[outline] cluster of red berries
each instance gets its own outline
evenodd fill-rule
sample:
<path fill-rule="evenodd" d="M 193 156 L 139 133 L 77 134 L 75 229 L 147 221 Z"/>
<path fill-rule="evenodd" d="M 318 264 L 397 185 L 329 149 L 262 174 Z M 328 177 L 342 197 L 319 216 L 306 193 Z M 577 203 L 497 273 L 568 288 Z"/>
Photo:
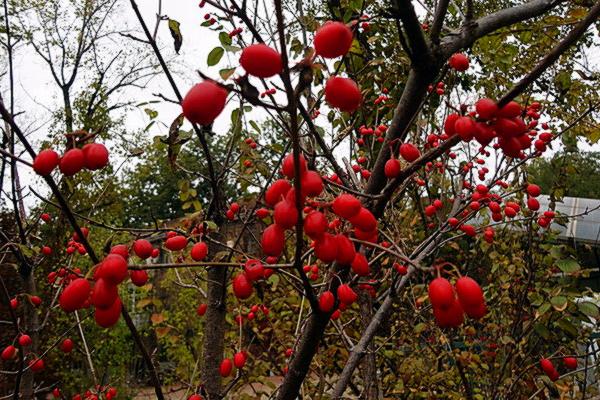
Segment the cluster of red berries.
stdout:
<path fill-rule="evenodd" d="M 454 286 L 445 278 L 439 277 L 430 282 L 428 289 L 428 293 L 429 299 L 433 307 L 433 312 L 437 325 L 443 328 L 458 328 L 464 321 L 464 313 L 474 319 L 481 319 L 487 312 L 482 289 L 476 281 L 469 277 L 462 277 L 457 280 Z"/>
<path fill-rule="evenodd" d="M 243 267 L 243 271 L 235 276 L 232 282 L 232 286 L 234 294 L 237 298 L 243 300 L 249 298 L 253 292 L 253 283 L 262 279 L 267 279 L 275 272 L 270 268 L 265 268 L 261 261 L 256 259 L 248 259 Z"/>
<path fill-rule="evenodd" d="M 95 390 L 87 390 L 83 395 L 79 394 L 76 394 L 71 397 L 71 400 L 100 400 L 103 394 L 105 400 L 112 400 L 116 398 L 118 393 L 117 389 L 113 387 L 104 387 L 97 384 Z M 63 394 L 58 387 L 52 390 L 52 396 L 56 399 L 63 399 L 65 398 Z"/>
<path fill-rule="evenodd" d="M 99 143 L 91 143 L 84 145 L 82 149 L 74 148 L 67 150 L 61 158 L 58 153 L 51 149 L 47 149 L 40 151 L 33 161 L 33 168 L 36 173 L 43 176 L 49 176 L 58 165 L 60 171 L 66 176 L 70 176 L 74 175 L 85 168 L 92 171 L 104 168 L 109 163 L 109 155 L 108 151 L 104 145 Z"/>
<path fill-rule="evenodd" d="M 557 381 L 560 377 L 559 373 L 550 359 L 542 358 L 540 361 L 540 366 L 544 373 L 553 381 Z M 575 370 L 578 364 L 577 359 L 573 357 L 565 357 L 562 359 L 564 367 L 568 370 Z"/>
<path fill-rule="evenodd" d="M 421 155 L 420 151 L 417 147 L 410 143 L 403 143 L 399 148 L 399 153 L 402 158 L 408 162 L 411 163 L 417 160 Z M 401 165 L 399 160 L 395 156 L 392 151 L 392 156 L 386 163 L 384 167 L 384 173 L 387 178 L 392 179 L 397 178 L 401 171 Z"/>

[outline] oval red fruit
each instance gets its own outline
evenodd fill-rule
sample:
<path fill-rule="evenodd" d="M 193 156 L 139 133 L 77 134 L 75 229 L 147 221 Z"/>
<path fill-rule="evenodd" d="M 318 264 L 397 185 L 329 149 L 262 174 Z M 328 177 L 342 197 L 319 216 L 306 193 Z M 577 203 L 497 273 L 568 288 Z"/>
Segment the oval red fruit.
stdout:
<path fill-rule="evenodd" d="M 149 277 L 147 271 L 143 270 L 132 270 L 129 272 L 130 278 L 131 280 L 134 285 L 140 287 L 144 286 L 148 281 Z"/>
<path fill-rule="evenodd" d="M 108 165 L 109 159 L 109 153 L 107 149 L 103 144 L 97 143 L 90 143 L 83 146 L 82 150 L 84 155 L 85 167 L 90 170 L 96 170 L 101 169 Z"/>
<path fill-rule="evenodd" d="M 484 303 L 484 299 L 483 292 L 479 284 L 473 279 L 469 277 L 462 277 L 457 280 L 455 285 L 457 294 L 460 301 L 463 307 L 467 307 L 474 308 Z"/>
<path fill-rule="evenodd" d="M 274 212 L 274 221 L 277 225 L 283 229 L 290 229 L 295 226 L 298 220 L 298 212 L 295 204 L 282 199 L 275 207 Z"/>
<path fill-rule="evenodd" d="M 58 166 L 60 159 L 59 155 L 54 150 L 48 149 L 40 151 L 33 161 L 33 168 L 36 173 L 43 176 L 47 176 Z"/>
<path fill-rule="evenodd" d="M 253 291 L 253 287 L 250 281 L 245 273 L 240 273 L 234 277 L 233 282 L 233 289 L 235 296 L 239 299 L 247 299 L 252 295 Z"/>
<path fill-rule="evenodd" d="M 102 262 L 100 269 L 98 272 L 98 277 L 106 279 L 110 283 L 117 285 L 127 278 L 127 261 L 121 256 L 117 254 L 108 254 Z"/>
<path fill-rule="evenodd" d="M 319 297 L 319 308 L 321 312 L 326 313 L 330 313 L 333 308 L 335 303 L 335 299 L 333 293 L 330 291 L 324 291 Z"/>
<path fill-rule="evenodd" d="M 233 364 L 231 360 L 227 358 L 225 359 L 224 359 L 220 365 L 219 372 L 220 373 L 221 377 L 228 377 L 231 373 L 233 368 Z"/>
<path fill-rule="evenodd" d="M 351 240 L 345 235 L 341 233 L 333 237 L 335 238 L 337 249 L 336 261 L 340 264 L 346 266 L 351 265 L 355 258 L 356 252 L 355 247 Z"/>
<path fill-rule="evenodd" d="M 212 81 L 206 80 L 192 87 L 183 100 L 182 105 L 183 114 L 190 122 L 202 125 L 210 125 L 223 110 L 226 103 L 227 91 Z"/>
<path fill-rule="evenodd" d="M 118 297 L 118 289 L 116 285 L 102 278 L 97 280 L 92 291 L 91 302 L 95 307 L 104 309 L 109 308 L 112 306 Z"/>
<path fill-rule="evenodd" d="M 110 307 L 105 309 L 97 308 L 95 310 L 95 315 L 94 315 L 96 323 L 101 327 L 105 328 L 109 328 L 113 326 L 118 322 L 121 312 L 121 301 L 118 297 Z"/>
<path fill-rule="evenodd" d="M 310 238 L 315 240 L 321 237 L 325 232 L 328 226 L 328 221 L 324 214 L 318 211 L 312 211 L 305 217 L 304 222 L 304 231 Z"/>
<path fill-rule="evenodd" d="M 351 265 L 352 271 L 357 275 L 363 277 L 369 275 L 369 264 L 367 259 L 361 252 L 356 252 L 354 259 Z"/>
<path fill-rule="evenodd" d="M 73 341 L 69 338 L 67 338 L 62 341 L 60 346 L 61 350 L 65 353 L 70 353 L 73 349 L 74 345 Z"/>
<path fill-rule="evenodd" d="M 335 21 L 328 21 L 320 28 L 317 31 L 314 38 L 314 45 L 316 54 L 326 58 L 334 58 L 345 55 L 349 50 L 352 44 L 353 36 L 352 32 L 348 26 L 341 22 Z"/>
<path fill-rule="evenodd" d="M 358 199 L 352 195 L 348 194 L 342 194 L 337 196 L 332 203 L 332 208 L 335 214 L 343 218 L 348 219 L 356 215 L 361 211 L 362 205 Z"/>
<path fill-rule="evenodd" d="M 59 168 L 62 173 L 67 176 L 71 176 L 77 173 L 82 170 L 85 164 L 85 157 L 82 149 L 74 148 L 67 151 L 62 157 L 59 162 Z"/>
<path fill-rule="evenodd" d="M 340 302 L 345 304 L 346 305 L 350 305 L 355 302 L 358 298 L 358 296 L 351 287 L 346 284 L 343 284 L 338 287 L 337 292 L 338 298 Z"/>
<path fill-rule="evenodd" d="M 234 355 L 233 362 L 236 368 L 240 369 L 243 368 L 246 362 L 246 354 L 243 352 L 239 352 Z"/>
<path fill-rule="evenodd" d="M 277 257 L 281 255 L 285 246 L 285 231 L 276 224 L 272 224 L 266 228 L 263 232 L 261 240 L 261 246 L 264 253 L 269 256 Z"/>
<path fill-rule="evenodd" d="M 444 278 L 439 277 L 430 282 L 428 289 L 428 293 L 430 301 L 434 308 L 445 309 L 449 308 L 453 303 L 455 298 L 454 291 L 451 284 L 448 280 Z"/>
<path fill-rule="evenodd" d="M 198 242 L 193 246 L 190 253 L 191 257 L 194 261 L 203 261 L 206 257 L 208 254 L 208 247 L 206 243 L 204 242 Z"/>
<path fill-rule="evenodd" d="M 143 259 L 145 259 L 149 258 L 152 254 L 153 247 L 151 243 L 148 241 L 144 239 L 139 239 L 133 242 L 133 250 L 135 254 L 139 257 Z"/>
<path fill-rule="evenodd" d="M 332 107 L 340 109 L 341 111 L 352 112 L 358 109 L 362 101 L 362 94 L 357 84 L 352 79 L 334 76 L 327 81 L 325 88 L 325 99 Z"/>
<path fill-rule="evenodd" d="M 450 67 L 458 71 L 464 71 L 468 69 L 469 65 L 469 60 L 467 56 L 465 54 L 461 53 L 454 53 L 449 59 L 449 63 Z"/>
<path fill-rule="evenodd" d="M 400 173 L 401 171 L 401 167 L 400 163 L 397 159 L 393 158 L 387 161 L 384 167 L 384 171 L 385 175 L 388 179 L 392 179 L 397 177 Z"/>
<path fill-rule="evenodd" d="M 165 245 L 165 247 L 169 250 L 174 251 L 178 251 L 182 250 L 186 247 L 188 242 L 186 237 L 181 235 L 177 235 L 166 240 Z"/>
<path fill-rule="evenodd" d="M 245 69 L 248 74 L 261 78 L 269 78 L 282 72 L 282 64 L 281 55 L 274 49 L 264 44 L 260 43 L 245 47 L 242 52 L 240 59 L 241 66 Z"/>
<path fill-rule="evenodd" d="M 480 118 L 487 120 L 491 119 L 495 117 L 498 111 L 498 107 L 495 101 L 488 98 L 484 98 L 477 101 L 475 105 L 477 113 Z"/>
<path fill-rule="evenodd" d="M 409 162 L 412 162 L 416 160 L 421 156 L 420 152 L 417 147 L 412 144 L 408 143 L 403 143 L 400 147 L 399 151 L 402 158 Z"/>
<path fill-rule="evenodd" d="M 320 260 L 325 263 L 330 263 L 336 260 L 338 248 L 337 246 L 337 242 L 334 237 L 334 236 L 326 232 L 322 237 L 315 241 L 314 252 L 316 257 Z"/>
<path fill-rule="evenodd" d="M 91 288 L 90 284 L 85 278 L 77 278 L 67 285 L 59 297 L 59 304 L 62 309 L 67 312 L 72 312 L 83 307 L 90 294 Z"/>

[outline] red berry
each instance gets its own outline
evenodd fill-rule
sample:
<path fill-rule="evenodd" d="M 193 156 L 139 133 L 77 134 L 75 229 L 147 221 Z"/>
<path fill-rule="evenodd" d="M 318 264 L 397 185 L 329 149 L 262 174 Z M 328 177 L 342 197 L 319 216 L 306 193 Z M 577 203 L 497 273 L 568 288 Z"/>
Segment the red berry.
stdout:
<path fill-rule="evenodd" d="M 147 282 L 149 278 L 147 271 L 143 270 L 132 270 L 129 272 L 130 278 L 131 280 L 134 285 L 140 287 L 144 286 Z"/>
<path fill-rule="evenodd" d="M 464 71 L 468 69 L 469 65 L 469 60 L 467 56 L 465 54 L 461 53 L 455 53 L 450 57 L 448 62 L 449 62 L 450 67 L 458 71 Z"/>
<path fill-rule="evenodd" d="M 121 256 L 117 254 L 108 254 L 102 262 L 98 269 L 96 277 L 100 278 L 104 278 L 108 283 L 112 283 L 113 285 L 117 285 L 125 280 L 127 276 L 127 261 Z"/>
<path fill-rule="evenodd" d="M 306 171 L 301 177 L 302 191 L 303 195 L 309 197 L 314 197 L 319 196 L 322 192 L 324 188 L 323 182 L 321 176 L 317 172 L 313 171 Z"/>
<path fill-rule="evenodd" d="M 45 369 L 45 365 L 43 360 L 39 358 L 35 358 L 29 362 L 29 368 L 34 372 L 39 372 Z"/>
<path fill-rule="evenodd" d="M 453 303 L 455 298 L 454 291 L 451 284 L 448 280 L 444 278 L 439 277 L 430 282 L 428 288 L 428 292 L 429 298 L 434 308 L 443 309 L 448 309 Z"/>
<path fill-rule="evenodd" d="M 251 282 L 256 281 L 264 277 L 264 267 L 262 263 L 258 260 L 254 259 L 250 259 L 245 262 L 244 269 L 247 279 Z"/>
<path fill-rule="evenodd" d="M 315 245 L 314 249 L 315 255 L 318 259 L 325 263 L 330 263 L 336 260 L 338 249 L 337 245 L 337 241 L 334 236 L 328 233 L 324 233 L 322 237 L 315 241 Z"/>
<path fill-rule="evenodd" d="M 337 247 L 336 261 L 341 265 L 351 265 L 355 258 L 356 251 L 354 245 L 346 235 L 340 233 L 334 237 Z"/>
<path fill-rule="evenodd" d="M 111 254 L 117 254 L 121 256 L 125 259 L 127 260 L 129 257 L 129 250 L 127 246 L 122 244 L 120 244 L 112 247 L 110 251 Z"/>
<path fill-rule="evenodd" d="M 96 308 L 94 317 L 97 324 L 104 328 L 109 328 L 113 326 L 118 322 L 121 312 L 122 305 L 121 301 L 118 297 L 110 307 L 106 309 Z"/>
<path fill-rule="evenodd" d="M 169 250 L 174 251 L 178 251 L 182 250 L 186 248 L 188 242 L 186 237 L 181 235 L 177 235 L 166 240 L 165 245 L 165 247 Z"/>
<path fill-rule="evenodd" d="M 90 294 L 91 287 L 88 281 L 83 278 L 77 278 L 67 285 L 59 297 L 59 304 L 62 309 L 67 312 L 72 312 L 83 307 Z"/>
<path fill-rule="evenodd" d="M 463 308 L 473 308 L 478 306 L 484 303 L 483 291 L 479 285 L 476 281 L 469 277 L 462 277 L 457 280 L 455 285 L 457 294 Z"/>
<path fill-rule="evenodd" d="M 359 108 L 362 99 L 362 95 L 360 90 L 356 83 L 352 79 L 334 76 L 327 81 L 325 88 L 325 99 L 332 107 L 340 109 L 341 111 L 352 112 Z"/>
<path fill-rule="evenodd" d="M 328 222 L 324 214 L 318 211 L 312 211 L 305 217 L 304 222 L 304 231 L 311 239 L 315 240 L 319 238 L 323 235 L 327 228 Z"/>
<path fill-rule="evenodd" d="M 36 173 L 43 176 L 47 176 L 58 166 L 60 159 L 59 155 L 54 150 L 48 149 L 40 151 L 33 161 L 33 168 Z"/>
<path fill-rule="evenodd" d="M 332 204 L 332 208 L 335 214 L 343 218 L 348 219 L 356 215 L 360 212 L 362 208 L 362 204 L 357 198 L 352 195 L 348 194 L 341 194 L 334 200 Z"/>
<path fill-rule="evenodd" d="M 106 309 L 112 306 L 118 297 L 118 289 L 116 285 L 104 279 L 100 278 L 96 282 L 93 289 L 91 299 L 91 303 L 98 308 Z"/>
<path fill-rule="evenodd" d="M 319 297 L 319 308 L 321 312 L 325 313 L 329 313 L 333 308 L 335 303 L 335 299 L 333 293 L 330 291 L 324 291 Z"/>
<path fill-rule="evenodd" d="M 143 259 L 145 259 L 149 258 L 152 254 L 153 247 L 151 243 L 148 241 L 144 239 L 137 239 L 133 244 L 133 250 L 135 254 L 139 257 Z"/>
<path fill-rule="evenodd" d="M 85 164 L 85 157 L 82 149 L 74 148 L 67 151 L 60 160 L 59 164 L 59 168 L 62 173 L 67 176 L 71 176 L 77 173 L 82 170 Z"/>
<path fill-rule="evenodd" d="M 274 213 L 274 221 L 280 228 L 285 229 L 289 229 L 293 228 L 296 224 L 298 220 L 298 211 L 296 207 L 295 203 L 288 202 L 287 200 L 282 200 L 275 206 Z"/>
<path fill-rule="evenodd" d="M 264 44 L 260 43 L 248 46 L 243 50 L 240 59 L 240 64 L 245 69 L 248 74 L 261 78 L 269 78 L 282 72 L 282 64 L 281 55 L 274 49 Z"/>
<path fill-rule="evenodd" d="M 239 299 L 246 299 L 251 296 L 253 291 L 253 287 L 250 281 L 245 273 L 240 273 L 234 277 L 233 282 L 233 289 L 235 296 Z"/>
<path fill-rule="evenodd" d="M 392 179 L 397 177 L 400 173 L 401 171 L 401 167 L 400 163 L 397 159 L 393 158 L 387 161 L 384 167 L 384 171 L 385 175 L 388 179 Z"/>
<path fill-rule="evenodd" d="M 421 156 L 420 152 L 417 147 L 409 143 L 403 143 L 400 147 L 399 151 L 402 158 L 409 162 L 412 162 L 416 160 Z"/>
<path fill-rule="evenodd" d="M 25 347 L 29 346 L 32 344 L 32 340 L 30 336 L 25 334 L 24 334 L 19 337 L 18 342 L 20 346 Z"/>
<path fill-rule="evenodd" d="M 109 160 L 109 152 L 103 144 L 97 143 L 90 143 L 85 145 L 82 149 L 84 155 L 85 163 L 85 167 L 90 170 L 97 170 L 103 168 L 108 164 Z"/>
<path fill-rule="evenodd" d="M 351 224 L 355 227 L 361 230 L 366 232 L 370 232 L 377 229 L 377 221 L 373 214 L 366 208 L 361 207 L 360 211 L 355 215 L 349 218 L 348 219 Z"/>
<path fill-rule="evenodd" d="M 236 368 L 240 369 L 243 368 L 246 362 L 246 354 L 243 352 L 239 352 L 234 355 L 233 362 Z"/>
<path fill-rule="evenodd" d="M 12 359 L 16 355 L 16 351 L 17 351 L 16 347 L 12 345 L 9 345 L 3 350 L 0 356 L 1 359 L 5 361 Z"/>
<path fill-rule="evenodd" d="M 197 315 L 200 316 L 204 316 L 206 312 L 208 307 L 207 304 L 201 303 L 197 308 Z"/>
<path fill-rule="evenodd" d="M 526 189 L 529 196 L 534 197 L 538 197 L 541 193 L 541 189 L 538 185 L 534 184 L 528 184 Z"/>
<path fill-rule="evenodd" d="M 223 377 L 227 377 L 231 374 L 233 366 L 231 359 L 225 358 L 220 365 L 219 371 L 222 378 Z"/>
<path fill-rule="evenodd" d="M 351 265 L 352 270 L 356 275 L 364 277 L 369 275 L 369 264 L 367 258 L 361 252 L 356 252 L 354 259 Z"/>
<path fill-rule="evenodd" d="M 358 296 L 351 287 L 346 284 L 343 284 L 338 287 L 337 292 L 338 298 L 340 302 L 346 304 L 346 305 L 350 305 L 355 302 L 358 298 Z"/>
<path fill-rule="evenodd" d="M 182 103 L 183 114 L 190 122 L 202 125 L 210 125 L 223 110 L 225 106 L 227 95 L 227 91 L 212 81 L 206 80 L 192 87 L 183 100 Z"/>
<path fill-rule="evenodd" d="M 352 44 L 353 36 L 352 32 L 344 23 L 335 21 L 328 21 L 320 28 L 317 31 L 314 38 L 314 45 L 316 54 L 326 58 L 334 58 L 345 55 L 349 50 Z"/>
<path fill-rule="evenodd" d="M 564 359 L 563 357 L 563 362 L 566 368 L 571 370 L 575 370 L 577 368 L 578 364 L 577 359 L 573 357 L 565 357 Z"/>
<path fill-rule="evenodd" d="M 477 101 L 475 105 L 477 113 L 480 118 L 487 120 L 494 118 L 498 110 L 498 106 L 497 106 L 496 102 L 488 98 L 484 98 Z"/>
<path fill-rule="evenodd" d="M 275 206 L 278 202 L 282 200 L 291 188 L 291 184 L 287 180 L 281 179 L 276 181 L 266 190 L 264 198 L 266 203 L 271 206 Z M 292 161 L 292 170 L 293 168 L 293 159 Z M 285 174 L 285 168 L 284 171 Z"/>
<path fill-rule="evenodd" d="M 275 224 L 272 224 L 266 228 L 263 232 L 261 240 L 261 246 L 265 254 L 269 256 L 278 257 L 281 255 L 285 246 L 285 232 L 282 228 Z"/>
<path fill-rule="evenodd" d="M 199 242 L 193 245 L 190 253 L 191 257 L 194 261 L 203 261 L 206 257 L 208 253 L 208 247 L 206 243 L 204 242 Z"/>
<path fill-rule="evenodd" d="M 73 339 L 67 338 L 62 341 L 60 346 L 61 350 L 65 353 L 69 353 L 73 350 L 74 344 L 72 340 Z"/>

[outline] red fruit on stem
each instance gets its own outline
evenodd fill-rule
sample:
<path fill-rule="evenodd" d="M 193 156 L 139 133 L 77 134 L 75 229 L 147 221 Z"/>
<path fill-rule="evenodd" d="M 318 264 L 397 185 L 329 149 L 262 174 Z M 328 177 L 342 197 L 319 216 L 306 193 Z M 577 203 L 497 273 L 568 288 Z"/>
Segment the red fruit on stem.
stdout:
<path fill-rule="evenodd" d="M 455 132 L 460 136 L 463 141 L 467 142 L 473 139 L 475 135 L 476 131 L 476 126 L 474 121 L 469 117 L 459 117 L 455 124 Z"/>
<path fill-rule="evenodd" d="M 67 176 L 71 176 L 77 173 L 82 170 L 85 164 L 85 157 L 82 149 L 74 148 L 67 151 L 62 157 L 59 162 L 59 168 L 62 173 Z"/>
<path fill-rule="evenodd" d="M 32 340 L 30 336 L 25 334 L 21 334 L 23 335 L 19 336 L 18 342 L 20 346 L 25 347 L 29 346 L 32 344 Z"/>
<path fill-rule="evenodd" d="M 35 374 L 35 372 L 39 372 L 45 369 L 45 364 L 43 360 L 39 358 L 35 358 L 28 363 L 29 367 Z"/>
<path fill-rule="evenodd" d="M 340 109 L 342 111 L 351 113 L 358 109 L 362 101 L 362 95 L 359 87 L 352 79 L 334 76 L 327 81 L 325 88 L 325 99 L 332 107 Z"/>
<path fill-rule="evenodd" d="M 572 370 L 573 370 L 577 369 L 578 363 L 576 358 L 572 357 L 565 357 L 564 359 L 563 357 L 563 362 L 566 368 Z"/>
<path fill-rule="evenodd" d="M 453 136 L 456 133 L 455 128 L 455 124 L 457 120 L 461 117 L 459 114 L 453 113 L 448 115 L 444 124 L 444 129 L 445 133 L 449 136 Z"/>
<path fill-rule="evenodd" d="M 462 277 L 457 280 L 455 285 L 456 291 L 459 299 L 461 303 L 464 308 L 471 307 L 469 308 L 474 308 L 484 303 L 484 299 L 483 292 L 481 288 L 477 282 L 473 279 L 469 277 Z"/>
<path fill-rule="evenodd" d="M 513 118 L 517 117 L 521 115 L 522 109 L 520 105 L 516 102 L 515 101 L 511 101 L 503 107 L 502 108 L 498 110 L 497 115 L 498 117 L 509 118 Z"/>
<path fill-rule="evenodd" d="M 337 242 L 334 236 L 328 233 L 324 233 L 322 237 L 315 241 L 314 252 L 316 257 L 320 260 L 325 263 L 331 263 L 336 260 L 338 251 Z"/>
<path fill-rule="evenodd" d="M 482 303 L 478 305 L 473 307 L 471 306 L 463 306 L 464 311 L 469 317 L 477 320 L 482 318 L 486 315 L 487 311 L 487 307 L 486 307 L 485 303 Z"/>
<path fill-rule="evenodd" d="M 285 176 L 290 179 L 294 179 L 295 175 L 295 165 L 294 160 L 293 153 L 289 153 L 284 159 L 282 163 L 282 171 Z M 299 153 L 300 167 L 300 171 L 301 175 L 307 172 L 307 163 L 303 155 Z"/>
<path fill-rule="evenodd" d="M 175 251 L 179 251 L 185 249 L 187 246 L 188 242 L 186 237 L 181 235 L 177 235 L 166 240 L 165 245 L 165 246 L 168 250 Z"/>
<path fill-rule="evenodd" d="M 77 278 L 67 285 L 59 297 L 59 304 L 62 309 L 67 312 L 72 312 L 82 308 L 89 297 L 91 289 L 89 282 L 83 278 Z"/>
<path fill-rule="evenodd" d="M 346 284 L 343 284 L 338 287 L 337 291 L 337 295 L 340 302 L 346 304 L 346 305 L 350 305 L 355 302 L 358 298 L 358 296 L 351 287 Z"/>
<path fill-rule="evenodd" d="M 534 184 L 528 184 L 526 190 L 529 196 L 534 197 L 538 197 L 541 193 L 541 189 L 538 185 Z"/>
<path fill-rule="evenodd" d="M 352 32 L 348 26 L 341 22 L 335 21 L 328 21 L 321 27 L 317 31 L 314 38 L 314 45 L 316 54 L 326 58 L 335 58 L 345 55 L 349 50 L 352 44 L 353 36 Z"/>
<path fill-rule="evenodd" d="M 239 352 L 234 355 L 233 362 L 236 368 L 240 369 L 243 368 L 246 362 L 246 354 L 243 352 Z"/>
<path fill-rule="evenodd" d="M 5 348 L 4 349 L 0 355 L 0 358 L 5 361 L 12 359 L 16 354 L 17 350 L 15 346 L 11 345 L 10 345 Z"/>
<path fill-rule="evenodd" d="M 274 221 L 280 228 L 285 229 L 289 229 L 293 228 L 296 224 L 298 220 L 298 211 L 295 204 L 282 199 L 275 207 L 274 212 Z"/>
<path fill-rule="evenodd" d="M 377 221 L 373 214 L 366 208 L 361 207 L 360 211 L 355 215 L 349 218 L 348 219 L 351 224 L 355 227 L 361 230 L 366 232 L 370 232 L 377 229 Z"/>
<path fill-rule="evenodd" d="M 152 253 L 153 248 L 152 244 L 148 241 L 144 239 L 139 239 L 135 241 L 134 242 L 132 247 L 135 254 L 139 257 L 143 259 L 146 259 L 150 257 Z"/>
<path fill-rule="evenodd" d="M 261 246 L 264 253 L 269 256 L 278 257 L 281 255 L 285 246 L 285 232 L 282 228 L 275 224 L 272 224 L 266 228 L 263 232 L 261 240 Z"/>
<path fill-rule="evenodd" d="M 388 179 L 392 179 L 397 177 L 400 173 L 401 171 L 401 167 L 400 163 L 397 159 L 393 158 L 387 161 L 384 167 L 384 171 L 385 175 Z"/>
<path fill-rule="evenodd" d="M 469 60 L 467 56 L 465 54 L 461 53 L 455 53 L 450 57 L 448 62 L 449 62 L 450 67 L 458 71 L 464 71 L 468 69 L 469 65 Z"/>
<path fill-rule="evenodd" d="M 97 324 L 101 327 L 105 328 L 109 328 L 115 325 L 118 321 L 121 314 L 121 310 L 122 306 L 121 301 L 118 297 L 109 308 L 104 309 L 100 308 L 96 308 L 94 316 Z"/>
<path fill-rule="evenodd" d="M 40 175 L 45 176 L 49 175 L 58 165 L 60 160 L 60 156 L 54 150 L 48 149 L 40 151 L 33 161 L 33 168 L 36 173 Z"/>
<path fill-rule="evenodd" d="M 409 162 L 412 162 L 416 160 L 421 156 L 420 152 L 417 147 L 412 144 L 408 143 L 404 143 L 400 146 L 399 153 L 400 151 L 400 156 Z"/>
<path fill-rule="evenodd" d="M 224 359 L 220 365 L 219 372 L 220 373 L 221 377 L 228 377 L 231 373 L 233 368 L 233 364 L 231 360 L 227 358 L 225 359 Z"/>
<path fill-rule="evenodd" d="M 274 182 L 267 190 L 264 197 L 266 203 L 270 206 L 275 206 L 278 202 L 282 200 L 291 188 L 291 184 L 285 179 L 281 179 Z"/>
<path fill-rule="evenodd" d="M 282 64 L 281 55 L 274 49 L 262 43 L 258 43 L 245 47 L 242 52 L 240 59 L 241 66 L 245 69 L 248 74 L 261 78 L 269 78 L 282 72 Z"/>
<path fill-rule="evenodd" d="M 234 294 L 237 298 L 242 300 L 248 298 L 252 295 L 253 291 L 253 287 L 250 281 L 245 273 L 240 273 L 234 277 L 233 282 L 233 288 Z"/>
<path fill-rule="evenodd" d="M 182 108 L 184 116 L 191 122 L 203 125 L 210 125 L 223 110 L 226 103 L 227 91 L 213 81 L 207 80 L 192 87 L 182 101 Z"/>
<path fill-rule="evenodd" d="M 324 187 L 323 181 L 320 175 L 315 171 L 306 171 L 301 178 L 301 182 L 302 192 L 304 196 L 309 197 L 315 197 L 320 195 L 323 191 Z"/>
<path fill-rule="evenodd" d="M 116 285 L 102 278 L 97 280 L 92 291 L 91 302 L 95 307 L 104 309 L 109 308 L 112 306 L 118 297 L 118 289 Z"/>
<path fill-rule="evenodd" d="M 306 235 L 315 240 L 321 237 L 325 232 L 327 228 L 328 224 L 327 219 L 324 214 L 318 211 L 312 211 L 305 217 L 304 222 L 304 231 Z"/>
<path fill-rule="evenodd" d="M 477 101 L 475 105 L 477 113 L 481 119 L 489 120 L 495 117 L 498 110 L 498 106 L 497 106 L 496 102 L 488 98 L 484 98 Z"/>
<path fill-rule="evenodd" d="M 84 145 L 82 149 L 84 156 L 85 167 L 90 170 L 96 170 L 101 169 L 108 165 L 109 159 L 109 153 L 107 149 L 103 144 L 97 143 L 91 143 Z"/>
<path fill-rule="evenodd" d="M 361 252 L 356 252 L 354 259 L 351 265 L 352 271 L 357 275 L 363 277 L 369 275 L 369 266 L 367 258 Z"/>
<path fill-rule="evenodd" d="M 341 194 L 335 198 L 332 204 L 332 208 L 335 214 L 343 218 L 348 219 L 356 215 L 361 211 L 362 205 L 358 199 L 352 195 L 348 194 Z"/>
<path fill-rule="evenodd" d="M 330 291 L 324 291 L 319 297 L 319 308 L 321 312 L 326 313 L 330 313 L 333 308 L 335 303 L 335 299 L 333 293 Z"/>
<path fill-rule="evenodd" d="M 69 353 L 73 350 L 74 346 L 74 342 L 69 338 L 67 338 L 62 341 L 60 346 L 61 350 L 65 353 Z"/>
<path fill-rule="evenodd" d="M 206 312 L 208 307 L 207 304 L 201 303 L 197 308 L 197 315 L 200 316 L 204 316 Z"/>
<path fill-rule="evenodd" d="M 245 262 L 244 269 L 247 279 L 251 282 L 256 281 L 262 279 L 264 276 L 264 267 L 262 263 L 258 260 L 254 259 L 250 259 Z"/>
<path fill-rule="evenodd" d="M 447 309 L 454 303 L 455 297 L 454 290 L 452 286 L 448 280 L 444 278 L 439 277 L 430 282 L 428 289 L 428 293 L 430 301 L 434 308 L 443 309 Z"/>
<path fill-rule="evenodd" d="M 112 247 L 110 251 L 110 254 L 117 254 L 121 256 L 125 259 L 127 260 L 129 257 L 129 250 L 127 246 L 122 244 L 120 244 Z"/>
<path fill-rule="evenodd" d="M 121 256 L 117 254 L 108 254 L 102 262 L 100 269 L 98 272 L 98 277 L 106 279 L 110 283 L 117 285 L 125 280 L 127 276 L 127 261 Z"/>
<path fill-rule="evenodd" d="M 207 257 L 208 253 L 208 247 L 206 243 L 204 242 L 199 242 L 193 245 L 190 253 L 191 257 L 194 261 L 202 261 Z"/>
<path fill-rule="evenodd" d="M 149 277 L 147 271 L 143 270 L 132 270 L 129 272 L 130 278 L 131 280 L 134 285 L 140 287 L 144 286 L 148 281 Z"/>
<path fill-rule="evenodd" d="M 341 265 L 351 265 L 355 258 L 356 252 L 354 244 L 350 240 L 346 235 L 340 233 L 334 237 L 335 242 L 336 240 L 337 250 L 336 261 Z"/>

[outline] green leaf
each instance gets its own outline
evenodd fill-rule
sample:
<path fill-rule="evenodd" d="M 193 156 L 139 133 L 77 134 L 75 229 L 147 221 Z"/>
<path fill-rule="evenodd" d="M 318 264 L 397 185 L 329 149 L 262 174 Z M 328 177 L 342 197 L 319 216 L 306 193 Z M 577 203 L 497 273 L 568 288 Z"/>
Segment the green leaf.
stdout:
<path fill-rule="evenodd" d="M 224 46 L 228 46 L 232 44 L 232 38 L 225 32 L 220 32 L 219 35 L 219 39 L 220 43 Z"/>
<path fill-rule="evenodd" d="M 180 24 L 178 21 L 171 19 L 170 18 L 168 24 L 171 35 L 173 37 L 174 43 L 174 47 L 177 54 L 179 54 L 179 51 L 182 45 L 183 39 L 180 28 Z"/>
<path fill-rule="evenodd" d="M 580 270 L 580 266 L 576 260 L 570 259 L 564 259 L 556 261 L 556 264 L 561 271 L 565 273 L 572 273 L 577 271 Z"/>
<path fill-rule="evenodd" d="M 215 47 L 208 55 L 207 62 L 208 66 L 213 66 L 219 63 L 224 53 L 224 49 L 221 47 Z"/>
<path fill-rule="evenodd" d="M 219 74 L 223 80 L 227 80 L 228 78 L 232 76 L 235 71 L 235 68 L 224 68 L 226 69 L 221 69 L 219 72 Z"/>
<path fill-rule="evenodd" d="M 550 301 L 553 307 L 558 311 L 562 311 L 567 308 L 568 300 L 565 296 L 555 296 L 550 299 Z"/>
<path fill-rule="evenodd" d="M 588 316 L 593 318 L 597 318 L 600 316 L 600 312 L 598 307 L 593 303 L 585 301 L 577 304 L 579 311 L 584 314 Z"/>

